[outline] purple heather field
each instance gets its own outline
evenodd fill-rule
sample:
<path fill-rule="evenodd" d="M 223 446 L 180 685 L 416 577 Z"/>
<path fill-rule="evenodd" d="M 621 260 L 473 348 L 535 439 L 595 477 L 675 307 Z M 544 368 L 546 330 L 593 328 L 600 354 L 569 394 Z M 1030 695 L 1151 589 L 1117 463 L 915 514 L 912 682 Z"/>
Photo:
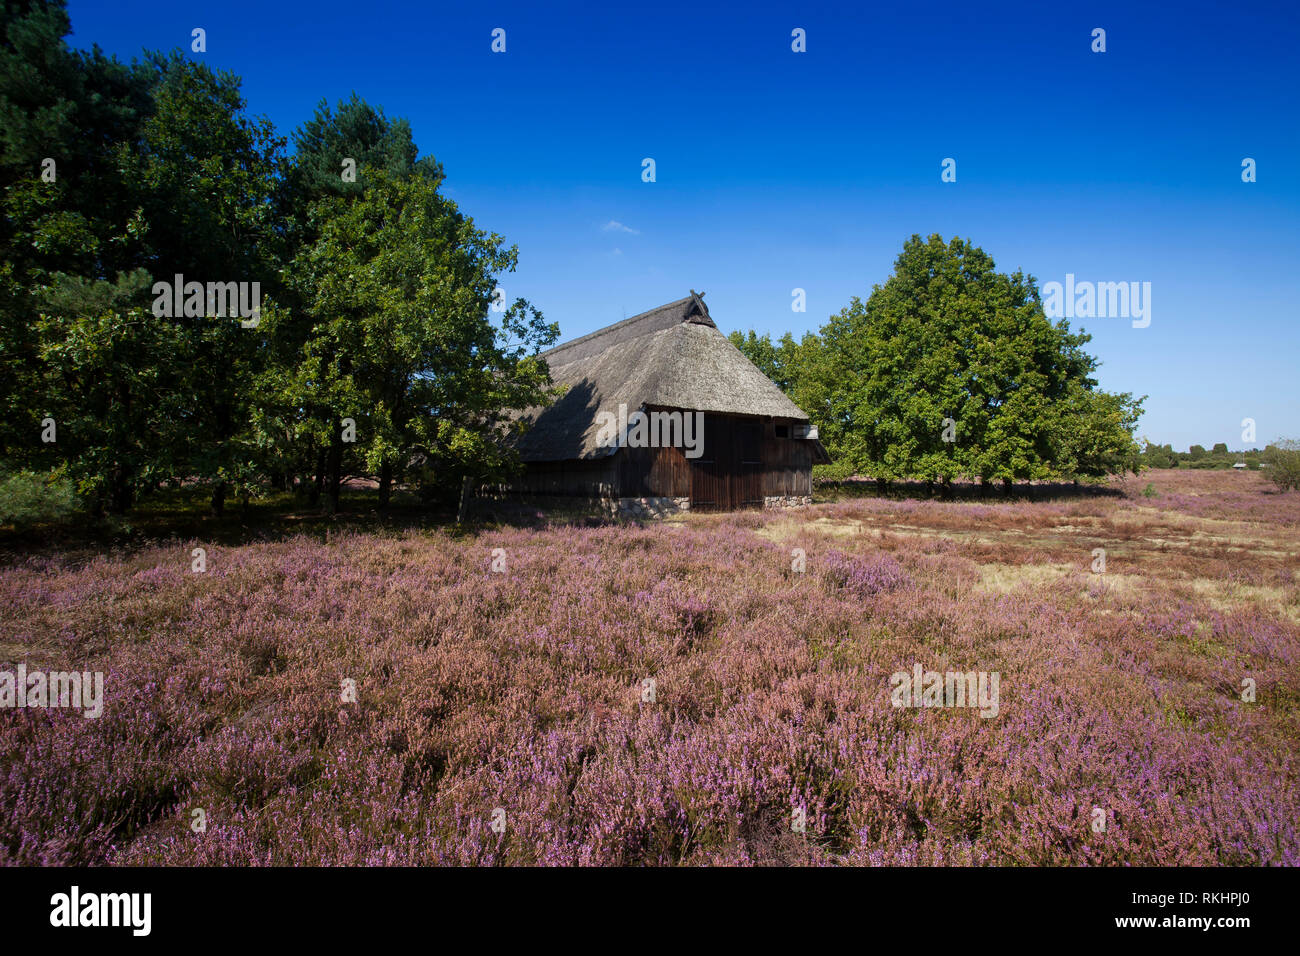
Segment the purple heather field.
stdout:
<path fill-rule="evenodd" d="M 0 710 L 0 861 L 11 864 L 785 864 L 1268 865 L 1300 863 L 1300 553 L 1300 494 L 1276 494 L 1256 472 L 1156 472 L 1113 485 L 1118 494 L 1028 501 L 842 498 L 784 512 L 691 515 L 641 525 L 551 520 L 447 529 L 377 528 L 279 535 L 236 545 L 180 539 L 109 551 L 46 548 L 8 553 L 0 567 L 0 666 L 104 672 L 103 716 L 30 708 Z M 999 712 L 988 718 L 969 708 L 893 706 L 890 675 L 915 668 L 999 673 Z M 207 548 L 207 571 L 192 573 L 192 548 Z M 1106 572 L 1094 573 L 1095 548 L 1105 548 Z"/>

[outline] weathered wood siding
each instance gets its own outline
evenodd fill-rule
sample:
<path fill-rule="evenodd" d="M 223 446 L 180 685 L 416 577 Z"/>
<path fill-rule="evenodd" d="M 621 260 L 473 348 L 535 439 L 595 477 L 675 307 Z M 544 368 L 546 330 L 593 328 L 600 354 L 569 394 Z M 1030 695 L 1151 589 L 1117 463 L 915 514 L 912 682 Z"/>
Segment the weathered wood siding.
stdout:
<path fill-rule="evenodd" d="M 775 426 L 782 423 L 789 428 L 795 427 L 793 422 L 775 422 L 769 420 L 766 424 L 763 441 L 763 494 L 770 497 L 779 496 L 808 496 L 812 495 L 811 474 L 813 454 L 810 444 L 803 440 L 776 437 Z"/>
<path fill-rule="evenodd" d="M 691 477 L 690 497 L 692 510 L 726 510 L 763 506 L 763 453 L 764 419 L 707 414 L 705 418 L 704 441 L 701 456 L 690 461 Z"/>
<path fill-rule="evenodd" d="M 692 509 L 721 510 L 763 506 L 765 497 L 811 495 L 812 452 L 808 442 L 776 435 L 778 426 L 793 429 L 795 421 L 705 414 L 702 454 L 694 459 L 687 458 L 682 447 L 623 448 L 610 457 L 593 461 L 540 462 L 528 464 L 526 474 L 511 487 L 525 494 L 549 494 L 603 497 L 690 497 Z"/>
<path fill-rule="evenodd" d="M 621 497 L 665 496 L 670 497 L 686 497 L 690 490 L 690 477 L 688 460 L 681 448 L 668 447 L 664 448 L 625 448 L 617 453 L 620 493 Z"/>

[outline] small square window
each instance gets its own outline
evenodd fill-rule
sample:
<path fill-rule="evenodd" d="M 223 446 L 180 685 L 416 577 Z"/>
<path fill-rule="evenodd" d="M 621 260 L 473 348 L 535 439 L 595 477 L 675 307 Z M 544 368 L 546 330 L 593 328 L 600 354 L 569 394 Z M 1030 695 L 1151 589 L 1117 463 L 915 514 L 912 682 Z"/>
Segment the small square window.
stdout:
<path fill-rule="evenodd" d="M 790 438 L 789 426 L 786 424 L 777 424 L 775 427 L 775 436 L 778 438 Z"/>

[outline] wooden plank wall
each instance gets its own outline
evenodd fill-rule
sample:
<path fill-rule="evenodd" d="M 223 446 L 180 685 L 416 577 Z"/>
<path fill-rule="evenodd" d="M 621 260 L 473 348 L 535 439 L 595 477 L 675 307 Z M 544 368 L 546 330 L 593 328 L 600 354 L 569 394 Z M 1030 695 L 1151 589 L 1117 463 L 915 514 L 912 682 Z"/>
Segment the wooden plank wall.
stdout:
<path fill-rule="evenodd" d="M 682 448 L 624 448 L 609 458 L 587 461 L 529 463 L 526 474 L 511 487 L 528 494 L 635 497 L 662 496 L 692 498 L 692 506 L 704 510 L 762 506 L 765 497 L 811 495 L 812 452 L 807 442 L 775 435 L 777 424 L 793 428 L 794 422 L 709 414 L 705 416 L 703 455 L 696 459 L 687 459 Z"/>
<path fill-rule="evenodd" d="M 690 463 L 692 508 L 702 510 L 725 510 L 763 506 L 766 485 L 769 481 L 767 459 L 772 453 L 768 442 L 789 441 L 775 439 L 772 423 L 763 419 L 718 415 L 706 415 L 703 454 Z"/>
<path fill-rule="evenodd" d="M 690 475 L 689 464 L 681 448 L 668 447 L 664 448 L 627 448 L 618 452 L 619 466 L 619 485 L 623 497 L 657 496 L 684 497 L 690 495 Z"/>
<path fill-rule="evenodd" d="M 775 437 L 775 427 L 778 423 L 793 428 L 794 423 L 769 421 L 766 425 L 763 442 L 763 495 L 768 496 L 811 496 L 811 483 L 812 451 L 806 442 L 794 439 Z"/>

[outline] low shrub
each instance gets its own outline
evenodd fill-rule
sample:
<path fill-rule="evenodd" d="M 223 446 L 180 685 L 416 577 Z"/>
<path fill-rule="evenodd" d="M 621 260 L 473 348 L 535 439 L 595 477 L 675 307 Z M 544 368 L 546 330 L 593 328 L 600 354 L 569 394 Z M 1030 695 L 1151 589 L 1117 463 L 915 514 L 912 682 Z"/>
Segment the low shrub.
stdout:
<path fill-rule="evenodd" d="M 78 512 L 79 504 L 73 484 L 69 480 L 27 471 L 17 471 L 0 477 L 0 525 L 11 525 L 19 529 L 38 524 L 66 522 Z"/>

